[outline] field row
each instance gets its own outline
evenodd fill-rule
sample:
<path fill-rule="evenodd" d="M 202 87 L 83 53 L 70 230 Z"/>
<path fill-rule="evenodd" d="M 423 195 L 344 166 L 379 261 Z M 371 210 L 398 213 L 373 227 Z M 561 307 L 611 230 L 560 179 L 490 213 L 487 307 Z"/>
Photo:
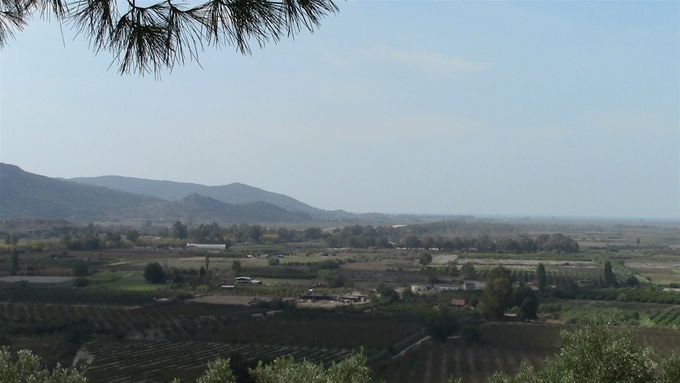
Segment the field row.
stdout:
<path fill-rule="evenodd" d="M 86 345 L 86 349 L 93 359 L 87 370 L 88 377 L 94 382 L 149 382 L 166 381 L 176 377 L 186 380 L 195 378 L 205 370 L 207 363 L 220 357 L 228 357 L 238 353 L 250 363 L 255 363 L 260 360 L 268 361 L 281 356 L 291 356 L 297 359 L 305 359 L 327 363 L 338 361 L 350 355 L 352 350 L 344 349 L 246 344 L 234 344 L 191 342 L 168 342 L 134 341 L 127 340 L 118 342 L 106 341 L 95 341 Z"/>
<path fill-rule="evenodd" d="M 560 330 L 568 327 L 514 323 L 492 323 L 480 327 L 482 338 L 482 344 L 467 345 L 462 339 L 450 339 L 445 343 L 429 341 L 401 356 L 382 364 L 376 368 L 377 375 L 386 382 L 395 383 L 425 382 L 434 383 L 446 383 L 450 377 L 461 378 L 464 383 L 486 383 L 494 372 L 514 373 L 523 360 L 539 367 L 545 358 L 556 352 Z M 641 344 L 652 349 L 656 357 L 665 357 L 680 349 L 680 332 L 668 329 L 634 328 L 633 335 Z"/>
<path fill-rule="evenodd" d="M 496 371 L 513 372 L 518 368 L 521 362 L 525 360 L 534 363 L 541 363 L 548 353 L 539 349 L 514 349 L 475 345 L 467 346 L 460 340 L 451 340 L 446 343 L 432 342 L 422 346 L 419 350 L 409 353 L 383 366 L 378 373 L 379 377 L 390 383 L 428 382 L 433 383 L 446 383 L 449 377 L 461 377 L 465 383 L 488 382 L 489 377 Z"/>
<path fill-rule="evenodd" d="M 385 349 L 421 330 L 417 323 L 362 316 L 334 316 L 329 313 L 304 312 L 300 313 L 275 312 L 271 315 L 252 316 L 253 312 L 266 313 L 266 309 L 259 309 L 240 306 L 186 304 L 171 304 L 132 309 L 106 306 L 89 306 L 11 303 L 0 303 L 0 321 L 25 334 L 43 334 L 52 333 L 76 326 L 80 332 L 114 336 L 118 338 L 140 338 L 150 340 L 220 342 L 286 344 L 316 347 L 330 347 L 351 348 L 359 344 L 369 349 Z"/>
<path fill-rule="evenodd" d="M 546 270 L 546 282 L 550 285 L 563 285 L 573 283 L 577 283 L 584 280 L 591 281 L 596 281 L 600 276 L 599 270 L 595 269 L 579 269 L 578 271 L 566 270 Z M 516 281 L 520 281 L 526 283 L 535 282 L 535 274 L 536 276 L 535 266 L 528 269 L 516 269 L 514 268 L 510 270 L 512 279 Z M 487 279 L 493 268 L 480 268 L 477 272 L 482 279 Z"/>
<path fill-rule="evenodd" d="M 676 308 L 671 308 L 673 309 L 669 309 L 657 312 L 657 313 L 650 316 L 650 320 L 656 324 L 656 325 L 672 327 L 680 326 L 680 309 Z"/>

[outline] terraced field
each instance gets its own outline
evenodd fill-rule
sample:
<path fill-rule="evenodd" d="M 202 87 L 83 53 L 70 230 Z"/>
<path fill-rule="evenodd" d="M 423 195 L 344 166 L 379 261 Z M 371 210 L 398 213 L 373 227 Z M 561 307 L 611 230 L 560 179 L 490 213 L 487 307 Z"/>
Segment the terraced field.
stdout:
<path fill-rule="evenodd" d="M 84 347 L 93 359 L 87 370 L 87 375 L 93 382 L 150 382 L 167 381 L 176 377 L 188 381 L 200 375 L 205 369 L 208 362 L 220 357 L 226 357 L 235 352 L 250 361 L 268 361 L 280 356 L 289 355 L 297 359 L 307 359 L 327 363 L 340 360 L 351 354 L 351 350 L 345 349 L 267 345 L 190 342 L 165 342 L 124 340 L 126 341 L 93 341 Z"/>

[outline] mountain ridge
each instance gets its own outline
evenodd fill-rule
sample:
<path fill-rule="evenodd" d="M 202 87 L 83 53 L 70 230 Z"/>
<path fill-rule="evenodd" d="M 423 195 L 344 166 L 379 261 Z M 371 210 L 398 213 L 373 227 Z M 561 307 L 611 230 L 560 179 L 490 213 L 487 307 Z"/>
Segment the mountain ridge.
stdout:
<path fill-rule="evenodd" d="M 210 197 L 192 193 L 179 200 L 170 201 L 155 197 L 121 191 L 109 188 L 39 175 L 25 171 L 15 165 L 0 163 L 0 219 L 23 218 L 56 219 L 65 219 L 78 222 L 96 220 L 111 221 L 134 220 L 179 220 L 212 221 L 228 223 L 276 223 L 312 221 L 312 216 L 303 212 L 293 212 L 267 202 L 259 201 L 243 204 L 229 204 Z"/>
<path fill-rule="evenodd" d="M 106 187 L 115 190 L 158 198 L 169 201 L 177 201 L 191 194 L 197 194 L 215 199 L 225 203 L 238 205 L 256 202 L 266 202 L 292 212 L 299 212 L 308 214 L 314 218 L 323 220 L 332 219 L 347 219 L 356 218 L 355 214 L 339 210 L 330 211 L 317 208 L 309 205 L 285 194 L 268 191 L 260 188 L 237 182 L 223 185 L 209 186 L 196 183 L 171 181 L 167 180 L 155 180 L 114 175 L 94 177 L 81 177 L 69 179 L 69 181 L 90 185 Z"/>

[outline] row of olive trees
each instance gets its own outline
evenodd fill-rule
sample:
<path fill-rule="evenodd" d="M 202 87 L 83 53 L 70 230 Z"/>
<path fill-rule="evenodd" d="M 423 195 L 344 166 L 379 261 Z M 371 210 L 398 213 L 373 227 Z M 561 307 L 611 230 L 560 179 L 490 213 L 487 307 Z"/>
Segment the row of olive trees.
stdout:
<path fill-rule="evenodd" d="M 367 366 L 367 359 L 361 352 L 327 367 L 306 360 L 296 361 L 291 357 L 280 357 L 269 363 L 260 362 L 253 368 L 247 371 L 250 380 L 259 383 L 369 383 L 373 382 L 372 370 Z M 26 350 L 13 353 L 3 346 L 0 350 L 0 383 L 84 383 L 88 381 L 83 371 L 76 369 L 68 369 L 58 366 L 50 371 L 42 363 L 39 357 Z M 229 358 L 218 359 L 208 364 L 207 370 L 195 381 L 199 383 L 236 383 L 237 379 Z"/>

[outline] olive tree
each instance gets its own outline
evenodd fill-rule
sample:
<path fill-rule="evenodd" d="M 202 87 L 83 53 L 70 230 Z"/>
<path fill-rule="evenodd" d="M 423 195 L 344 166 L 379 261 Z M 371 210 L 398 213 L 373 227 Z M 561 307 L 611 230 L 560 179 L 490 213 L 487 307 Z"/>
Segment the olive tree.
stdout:
<path fill-rule="evenodd" d="M 371 369 L 367 366 L 367 359 L 363 354 L 359 353 L 351 356 L 326 368 L 322 365 L 305 360 L 301 361 L 296 361 L 291 357 L 283 357 L 275 359 L 273 362 L 266 364 L 260 362 L 255 368 L 250 370 L 250 374 L 257 383 L 289 383 L 294 382 L 317 383 L 369 383 L 373 382 L 372 373 Z"/>
<path fill-rule="evenodd" d="M 35 355 L 30 351 L 26 350 L 19 351 L 15 353 L 10 352 L 6 347 L 0 347 L 0 382 L 27 383 L 84 383 L 88 380 L 83 376 L 81 372 L 75 369 L 66 369 L 58 365 L 50 371 L 43 364 L 39 357 Z"/>
<path fill-rule="evenodd" d="M 166 279 L 165 273 L 162 267 L 159 263 L 149 263 L 145 268 L 143 275 L 146 281 L 155 284 L 160 284 L 165 283 Z"/>
<path fill-rule="evenodd" d="M 623 330 L 611 325 L 597 324 L 593 324 L 570 331 L 563 331 L 561 335 L 561 347 L 559 352 L 556 356 L 546 359 L 541 369 L 536 369 L 524 362 L 516 375 L 512 377 L 497 374 L 491 379 L 490 383 L 576 383 L 580 382 L 595 383 L 643 383 L 660 381 L 655 374 L 656 364 L 651 357 L 652 351 L 635 342 L 629 330 Z M 674 365 L 672 361 L 667 369 L 672 377 Z"/>

